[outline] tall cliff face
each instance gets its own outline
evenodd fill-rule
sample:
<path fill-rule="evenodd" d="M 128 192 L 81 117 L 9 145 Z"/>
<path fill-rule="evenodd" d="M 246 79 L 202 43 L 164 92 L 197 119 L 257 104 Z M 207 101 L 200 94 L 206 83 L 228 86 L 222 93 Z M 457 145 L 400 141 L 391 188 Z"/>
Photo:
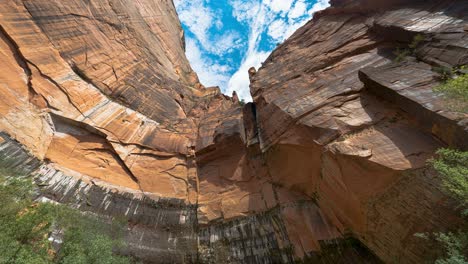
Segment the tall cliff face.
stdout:
<path fill-rule="evenodd" d="M 430 245 L 417 240 L 413 234 L 456 225 L 461 221 L 441 191 L 440 180 L 425 164 L 437 148 L 447 145 L 467 149 L 468 115 L 448 109 L 443 97 L 431 91 L 440 81 L 434 67 L 453 67 L 468 64 L 468 3 L 464 1 L 331 1 L 332 7 L 318 14 L 273 53 L 258 72 L 251 71 L 251 92 L 255 101 L 241 108 L 237 99 L 223 96 L 218 88 L 203 88 L 185 58 L 183 34 L 172 1 L 128 0 L 13 0 L 0 3 L 0 137 L 0 164 L 36 175 L 44 197 L 100 214 L 127 218 L 129 222 L 128 249 L 124 254 L 131 254 L 148 263 L 291 263 L 306 256 L 315 261 L 340 261 L 344 263 L 375 263 L 378 259 L 368 251 L 350 246 L 346 238 L 356 238 L 384 262 L 415 263 L 432 258 Z M 396 47 L 410 51 L 402 62 L 395 62 Z M 322 253 L 338 248 L 341 253 L 337 259 Z"/>
<path fill-rule="evenodd" d="M 454 68 L 468 63 L 468 3 L 464 1 L 432 1 L 428 2 L 406 1 L 383 1 L 384 5 L 375 2 L 371 5 L 349 1 L 336 1 L 335 6 L 321 13 L 297 32 L 275 51 L 252 78 L 251 90 L 256 104 L 260 148 L 266 155 L 266 162 L 273 181 L 311 197 L 316 197 L 323 218 L 328 219 L 340 234 L 350 232 L 362 241 L 385 262 L 399 262 L 420 263 L 431 249 L 429 245 L 419 245 L 413 234 L 455 224 L 456 220 L 443 200 L 438 180 L 426 166 L 426 162 L 440 146 L 449 146 L 466 149 L 468 142 L 468 114 L 453 111 L 440 95 L 431 90 L 441 82 L 435 68 L 440 67 Z M 302 231 L 297 240 L 305 252 L 314 250 L 313 244 L 303 243 L 314 234 Z M 409 50 L 405 58 L 397 63 L 395 54 L 399 48 Z"/>
<path fill-rule="evenodd" d="M 185 156 L 195 142 L 197 127 L 192 111 L 196 103 L 211 92 L 202 88 L 184 55 L 183 34 L 172 1 L 86 1 L 4 1 L 0 15 L 2 47 L 2 93 L 2 128 L 29 149 L 39 158 L 48 160 L 58 165 L 117 185 L 172 197 L 188 199 L 186 170 L 176 164 L 186 164 Z M 163 170 L 167 174 L 154 183 L 153 174 L 160 175 Z"/>

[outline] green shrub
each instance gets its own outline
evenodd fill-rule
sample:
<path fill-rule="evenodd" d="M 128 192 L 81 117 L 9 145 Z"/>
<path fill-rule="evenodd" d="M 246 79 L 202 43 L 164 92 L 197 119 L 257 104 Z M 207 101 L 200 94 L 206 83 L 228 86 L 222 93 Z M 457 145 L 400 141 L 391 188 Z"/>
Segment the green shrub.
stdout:
<path fill-rule="evenodd" d="M 397 47 L 397 48 L 393 53 L 396 57 L 394 58 L 395 62 L 399 63 L 405 60 L 408 56 L 413 55 L 414 55 L 416 48 L 418 48 L 421 43 L 426 39 L 424 35 L 420 34 L 416 34 L 413 38 L 411 42 L 408 46 L 409 47 L 400 48 L 402 47 Z"/>
<path fill-rule="evenodd" d="M 442 177 L 443 186 L 445 192 L 456 199 L 459 203 L 461 207 L 465 209 L 468 205 L 468 152 L 449 149 L 441 149 L 437 151 L 438 158 L 431 161 L 433 167 Z"/>
<path fill-rule="evenodd" d="M 439 66 L 437 67 L 433 67 L 432 70 L 437 73 L 439 74 L 439 76 L 440 80 L 444 81 L 444 82 L 449 80 L 449 79 L 453 78 L 454 75 L 456 75 L 456 72 L 454 68 L 447 67 L 443 66 Z"/>
<path fill-rule="evenodd" d="M 239 102 L 239 104 L 242 108 L 246 103 L 244 99 L 243 99 L 242 98 Z"/>
<path fill-rule="evenodd" d="M 468 152 L 449 149 L 441 149 L 437 151 L 437 159 L 432 160 L 431 163 L 434 169 L 439 173 L 442 178 L 443 191 L 457 201 L 458 205 L 462 210 L 462 214 L 464 217 L 468 216 Z M 468 230 L 466 222 L 465 224 L 461 229 L 456 232 L 440 233 L 431 234 L 435 239 L 444 249 L 447 257 L 438 259 L 435 263 L 438 264 L 468 264 L 466 256 L 468 247 Z M 425 234 L 418 234 L 418 236 L 426 239 L 431 235 Z"/>
<path fill-rule="evenodd" d="M 452 110 L 464 112 L 464 113 L 468 112 L 468 74 L 463 74 L 452 78 L 450 78 L 442 84 L 434 88 L 435 92 L 443 94 L 446 99 L 449 106 Z"/>
<path fill-rule="evenodd" d="M 444 248 L 446 252 L 447 256 L 448 257 L 436 260 L 435 264 L 466 264 L 468 263 L 464 255 L 468 247 L 468 232 L 460 231 L 456 233 L 440 233 L 436 234 L 436 239 Z"/>
<path fill-rule="evenodd" d="M 107 222 L 94 216 L 84 215 L 78 211 L 64 206 L 47 203 L 38 203 L 33 200 L 34 194 L 34 185 L 30 177 L 22 177 L 0 168 L 0 264 L 49 264 L 53 263 L 74 264 L 103 263 L 115 264 L 131 263 L 129 258 L 118 256 L 112 252 L 122 245 L 123 225 L 111 220 Z M 64 239 L 59 252 L 54 251 L 48 237 L 53 228 L 64 230 Z"/>
<path fill-rule="evenodd" d="M 425 42 L 426 37 L 425 36 L 421 34 L 418 34 L 414 36 L 411 43 L 409 44 L 409 48 L 413 50 L 414 51 L 424 40 Z"/>
<path fill-rule="evenodd" d="M 398 47 L 393 53 L 396 57 L 394 60 L 395 60 L 395 62 L 399 63 L 405 60 L 411 53 L 411 51 L 409 49 L 403 48 Z"/>
<path fill-rule="evenodd" d="M 113 264 L 130 263 L 128 258 L 115 255 L 113 251 L 123 246 L 123 225 L 116 221 L 107 222 L 103 219 L 99 219 L 95 216 L 83 215 L 79 212 L 68 208 L 62 208 L 59 212 L 58 216 L 60 220 L 57 223 L 58 227 L 65 230 L 64 238 L 64 242 L 57 257 L 58 263 L 65 264 L 92 263 Z"/>
<path fill-rule="evenodd" d="M 53 220 L 51 216 L 51 206 L 47 204 L 36 204 L 32 202 L 33 189 L 33 185 L 30 179 L 22 177 L 8 177 L 4 175 L 8 172 L 2 171 L 0 178 L 0 197 L 1 201 L 0 206 L 0 263 L 51 263 L 53 256 L 49 254 L 51 246 L 47 238 Z"/>

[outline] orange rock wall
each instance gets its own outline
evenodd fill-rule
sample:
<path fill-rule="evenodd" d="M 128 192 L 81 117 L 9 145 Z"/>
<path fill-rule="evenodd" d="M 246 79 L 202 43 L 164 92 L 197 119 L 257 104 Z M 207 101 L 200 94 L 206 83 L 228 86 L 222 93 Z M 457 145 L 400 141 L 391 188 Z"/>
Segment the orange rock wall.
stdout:
<path fill-rule="evenodd" d="M 455 228 L 461 221 L 451 204 L 441 191 L 440 179 L 425 165 L 437 149 L 448 145 L 466 150 L 468 115 L 449 108 L 442 97 L 431 90 L 440 83 L 435 67 L 457 67 L 468 63 L 466 26 L 468 5 L 461 1 L 440 1 L 436 3 L 390 1 L 353 5 L 351 1 L 334 1 L 333 7 L 322 12 L 278 48 L 251 78 L 251 90 L 256 106 L 259 139 L 273 183 L 301 193 L 315 200 L 321 213 L 313 218 L 331 222 L 341 236 L 347 234 L 357 237 L 386 263 L 418 263 L 433 258 L 433 245 L 421 241 L 414 237 L 414 233 Z M 302 248 L 304 252 L 317 251 L 308 239 L 325 240 L 314 232 L 297 234 L 294 248 Z M 410 46 L 417 33 L 425 37 L 402 62 L 395 62 L 395 50 Z M 288 221 L 286 225 L 298 226 L 298 222 Z M 329 230 L 327 239 L 336 235 Z"/>
<path fill-rule="evenodd" d="M 187 189 L 197 189 L 187 179 L 187 155 L 196 138 L 196 124 L 190 113 L 194 108 L 195 102 L 209 93 L 202 89 L 184 54 L 183 33 L 172 2 L 126 1 L 8 1 L 1 4 L 0 22 L 2 69 L 0 73 L 2 102 L 0 123 L 2 129 L 27 147 L 35 155 L 86 175 L 106 180 L 112 183 L 165 196 L 189 200 Z"/>

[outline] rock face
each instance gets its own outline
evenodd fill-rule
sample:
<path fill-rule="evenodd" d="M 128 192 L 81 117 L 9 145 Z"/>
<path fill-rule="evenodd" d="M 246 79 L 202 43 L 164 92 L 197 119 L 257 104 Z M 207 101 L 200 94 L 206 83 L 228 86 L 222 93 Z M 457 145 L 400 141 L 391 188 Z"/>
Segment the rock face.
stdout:
<path fill-rule="evenodd" d="M 266 162 L 273 180 L 292 190 L 317 198 L 317 203 L 323 213 L 322 217 L 329 220 L 340 234 L 349 232 L 359 239 L 385 262 L 397 262 L 420 263 L 431 249 L 419 243 L 413 234 L 456 223 L 449 210 L 443 202 L 437 179 L 425 166 L 435 149 L 446 145 L 467 149 L 468 114 L 453 112 L 443 103 L 443 98 L 431 91 L 439 82 L 435 67 L 457 67 L 468 63 L 468 35 L 466 29 L 468 5 L 465 1 L 435 1 L 427 2 L 405 1 L 403 6 L 386 0 L 385 6 L 360 4 L 368 9 L 357 12 L 351 1 L 335 1 L 343 3 L 321 13 L 297 32 L 274 52 L 252 79 L 251 89 L 256 105 L 258 130 L 261 150 L 266 154 Z M 394 60 L 397 47 L 410 50 L 401 63 Z M 302 244 L 305 252 L 314 251 L 313 247 Z"/>
<path fill-rule="evenodd" d="M 171 1 L 163 1 L 157 4 L 153 1 L 55 1 L 8 1 L 3 3 L 0 17 L 2 46 L 2 84 L 2 129 L 30 149 L 34 155 L 83 174 L 125 187 L 188 200 L 193 188 L 187 177 L 187 156 L 191 146 L 195 144 L 197 127 L 192 113 L 195 103 L 211 92 L 201 88 L 184 55 L 183 34 Z"/>
<path fill-rule="evenodd" d="M 0 165 L 36 175 L 42 197 L 107 216 L 124 216 L 129 220 L 128 248 L 123 254 L 133 255 L 146 263 L 292 263 L 303 258 L 313 262 L 362 263 L 417 263 L 435 258 L 430 245 L 418 240 L 413 234 L 457 225 L 460 221 L 450 201 L 441 191 L 440 178 L 425 165 L 436 149 L 446 146 L 468 149 L 468 115 L 451 110 L 442 97 L 431 90 L 441 82 L 436 67 L 455 67 L 468 64 L 468 3 L 464 1 L 331 1 L 332 7 L 319 13 L 274 52 L 258 71 L 249 71 L 254 102 L 241 107 L 236 94 L 232 98 L 222 95 L 218 88 L 203 88 L 185 58 L 183 33 L 172 1 L 128 0 L 12 0 L 0 3 L 0 129 Z M 404 59 L 395 61 L 397 48 L 407 51 Z"/>

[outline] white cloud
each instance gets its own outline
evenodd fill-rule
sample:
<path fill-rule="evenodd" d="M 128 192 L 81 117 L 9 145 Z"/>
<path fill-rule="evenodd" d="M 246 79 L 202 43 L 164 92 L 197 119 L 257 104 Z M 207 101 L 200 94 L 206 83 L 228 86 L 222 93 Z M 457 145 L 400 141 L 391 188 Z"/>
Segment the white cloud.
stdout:
<path fill-rule="evenodd" d="M 313 14 L 317 11 L 324 9 L 329 6 L 328 0 L 320 0 L 316 3 L 307 11 L 307 4 L 302 0 L 297 0 L 293 6 L 289 11 L 287 18 L 289 19 L 278 19 L 272 22 L 269 26 L 268 30 L 268 34 L 274 41 L 281 42 L 290 37 L 296 30 L 304 25 L 308 21 L 309 21 Z"/>
<path fill-rule="evenodd" d="M 240 22 L 248 23 L 255 18 L 256 14 L 260 11 L 261 3 L 258 1 L 254 0 L 248 1 L 250 0 L 232 0 L 228 2 L 232 6 L 233 10 L 233 16 Z"/>
<path fill-rule="evenodd" d="M 216 36 L 212 41 L 212 43 L 208 49 L 211 53 L 218 55 L 227 54 L 225 53 L 230 53 L 235 49 L 236 49 L 242 44 L 240 40 L 241 40 L 241 37 L 239 33 L 235 31 L 230 31 L 220 35 Z"/>
<path fill-rule="evenodd" d="M 262 62 L 267 58 L 271 51 L 265 51 L 259 45 L 266 40 L 275 43 L 282 42 L 308 21 L 315 12 L 325 8 L 329 5 L 327 0 L 319 0 L 311 6 L 312 0 L 231 0 L 227 1 L 233 8 L 232 16 L 242 24 L 248 26 L 248 42 L 243 41 L 239 32 L 232 31 L 223 32 L 224 25 L 216 12 L 209 8 L 209 0 L 175 0 L 180 19 L 194 35 L 195 39 L 187 38 L 187 56 L 194 69 L 198 74 L 201 82 L 206 86 L 219 86 L 229 95 L 236 90 L 240 98 L 251 101 L 249 85 L 248 68 L 253 67 L 259 68 Z M 247 51 L 242 59 L 240 67 L 233 75 L 229 77 L 230 68 L 212 61 L 205 52 L 221 56 L 228 54 L 236 49 L 243 47 L 245 44 Z M 213 32 L 222 32 L 224 33 L 213 35 Z M 266 36 L 270 39 L 261 39 Z"/>
<path fill-rule="evenodd" d="M 255 67 L 257 69 L 260 67 L 262 62 L 269 56 L 270 52 L 255 51 L 247 55 L 236 73 L 229 79 L 228 85 L 227 94 L 231 95 L 233 91 L 236 91 L 239 97 L 240 98 L 245 100 L 248 102 L 252 101 L 249 85 L 250 83 L 248 71 L 251 67 Z"/>
<path fill-rule="evenodd" d="M 302 0 L 300 0 L 295 3 L 294 8 L 291 9 L 288 14 L 288 18 L 293 19 L 299 18 L 300 17 L 307 13 L 307 7 L 306 3 Z"/>
<path fill-rule="evenodd" d="M 318 0 L 308 12 L 308 14 L 312 16 L 315 12 L 322 10 L 330 6 L 328 0 Z"/>
<path fill-rule="evenodd" d="M 302 0 L 265 0 L 261 1 L 257 0 L 232 0 L 231 4 L 234 10 L 232 14 L 241 22 L 247 23 L 250 28 L 248 52 L 244 58 L 241 65 L 236 73 L 229 80 L 227 92 L 229 94 L 236 90 L 239 96 L 247 101 L 252 101 L 250 94 L 248 71 L 249 67 L 254 67 L 258 69 L 263 61 L 267 58 L 270 52 L 262 51 L 259 46 L 261 41 L 262 33 L 266 31 L 269 37 L 276 42 L 281 42 L 293 34 L 296 30 L 307 22 L 316 11 L 326 8 L 328 5 L 328 0 L 320 0 L 307 11 L 307 3 Z M 283 16 L 287 13 L 287 18 Z"/>
<path fill-rule="evenodd" d="M 263 0 L 264 4 L 268 6 L 271 10 L 272 11 L 276 13 L 286 13 L 289 11 L 294 0 Z"/>
<path fill-rule="evenodd" d="M 209 42 L 208 30 L 214 25 L 220 25 L 221 21 L 217 20 L 214 13 L 210 8 L 206 6 L 203 0 L 175 0 L 174 4 L 176 5 L 178 12 L 179 18 L 183 24 L 185 24 L 196 37 L 203 45 L 207 45 Z"/>
<path fill-rule="evenodd" d="M 228 74 L 231 69 L 229 66 L 223 65 L 218 64 L 210 60 L 207 56 L 203 56 L 203 54 L 196 42 L 196 41 L 190 38 L 186 38 L 186 53 L 187 57 L 190 62 L 193 69 L 197 73 L 201 83 L 208 87 L 213 86 L 227 87 L 229 79 L 229 75 Z"/>
<path fill-rule="evenodd" d="M 235 48 L 234 43 L 240 36 L 238 32 L 231 31 L 220 34 L 217 36 L 213 36 L 209 33 L 211 29 L 215 28 L 217 32 L 222 32 L 224 26 L 217 13 L 209 7 L 208 3 L 203 0 L 175 0 L 174 3 L 177 9 L 179 17 L 182 23 L 188 27 L 190 31 L 194 34 L 197 40 L 204 50 L 217 55 L 223 54 Z"/>
<path fill-rule="evenodd" d="M 273 40 L 278 41 L 282 41 L 284 38 L 288 30 L 289 26 L 285 21 L 281 20 L 274 20 L 270 25 L 268 29 L 268 34 Z"/>

